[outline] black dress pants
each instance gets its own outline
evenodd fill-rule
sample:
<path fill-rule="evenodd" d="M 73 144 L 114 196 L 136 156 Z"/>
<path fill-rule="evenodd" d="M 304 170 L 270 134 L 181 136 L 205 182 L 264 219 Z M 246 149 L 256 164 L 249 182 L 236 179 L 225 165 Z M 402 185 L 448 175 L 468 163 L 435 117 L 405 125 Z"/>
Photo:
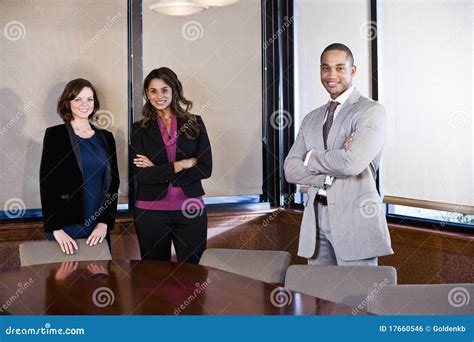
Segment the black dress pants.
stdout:
<path fill-rule="evenodd" d="M 139 243 L 142 260 L 158 260 L 171 261 L 171 242 L 174 246 L 176 251 L 177 260 L 180 262 L 198 263 L 206 247 L 207 239 L 207 213 L 204 208 L 191 217 L 182 211 L 169 211 L 147 210 L 135 208 L 135 226 Z"/>

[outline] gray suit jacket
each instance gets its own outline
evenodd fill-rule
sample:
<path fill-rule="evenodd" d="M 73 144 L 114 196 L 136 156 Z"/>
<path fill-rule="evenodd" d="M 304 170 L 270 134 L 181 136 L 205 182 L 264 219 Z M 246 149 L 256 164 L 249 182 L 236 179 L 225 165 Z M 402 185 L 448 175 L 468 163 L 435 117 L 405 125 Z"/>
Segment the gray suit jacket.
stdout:
<path fill-rule="evenodd" d="M 340 110 L 333 123 L 328 138 L 328 150 L 324 150 L 322 129 L 328 104 L 323 105 L 305 116 L 297 137 L 285 161 L 284 167 L 286 180 L 291 183 L 300 184 L 309 186 L 300 233 L 298 255 L 309 259 L 314 255 L 316 243 L 316 219 L 314 200 L 318 189 L 323 187 L 324 180 L 326 175 L 335 177 L 332 184 L 327 190 L 329 220 L 334 249 L 339 256 L 348 261 L 376 257 L 393 253 L 382 201 L 377 191 L 374 177 L 371 171 L 371 166 L 376 171 L 379 165 L 383 148 L 386 117 L 384 107 L 378 103 L 360 95 L 355 89 Z M 354 131 L 355 135 L 347 151 L 342 146 L 347 136 Z M 312 149 L 308 165 L 304 167 L 304 155 Z"/>

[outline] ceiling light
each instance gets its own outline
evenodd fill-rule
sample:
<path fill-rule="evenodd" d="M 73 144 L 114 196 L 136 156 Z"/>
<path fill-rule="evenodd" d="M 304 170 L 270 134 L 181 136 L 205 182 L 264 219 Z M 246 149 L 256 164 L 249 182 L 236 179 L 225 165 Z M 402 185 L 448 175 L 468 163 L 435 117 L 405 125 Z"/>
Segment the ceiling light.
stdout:
<path fill-rule="evenodd" d="M 202 4 L 206 6 L 212 7 L 216 6 L 217 7 L 230 5 L 236 3 L 240 1 L 238 0 L 194 0 L 197 2 Z"/>
<path fill-rule="evenodd" d="M 174 0 L 159 0 L 158 2 L 150 6 L 149 9 L 153 10 L 162 14 L 173 16 L 182 16 L 191 15 L 209 8 L 209 6 L 202 3 L 196 1 Z"/>

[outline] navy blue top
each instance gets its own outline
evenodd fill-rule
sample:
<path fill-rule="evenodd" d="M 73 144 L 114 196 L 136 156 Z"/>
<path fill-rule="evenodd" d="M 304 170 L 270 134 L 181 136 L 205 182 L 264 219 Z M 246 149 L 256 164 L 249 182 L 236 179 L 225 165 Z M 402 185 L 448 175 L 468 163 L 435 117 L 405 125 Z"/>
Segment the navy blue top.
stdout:
<path fill-rule="evenodd" d="M 107 158 L 107 154 L 98 137 L 95 133 L 91 138 L 85 138 L 77 137 L 79 143 L 81 155 L 84 181 L 83 186 L 85 215 L 86 221 L 82 224 L 77 224 L 65 226 L 62 228 L 71 238 L 75 239 L 88 237 L 97 224 L 96 219 L 99 215 L 99 209 L 104 200 L 104 178 L 108 162 Z M 47 238 L 54 240 L 53 234 L 49 233 Z"/>

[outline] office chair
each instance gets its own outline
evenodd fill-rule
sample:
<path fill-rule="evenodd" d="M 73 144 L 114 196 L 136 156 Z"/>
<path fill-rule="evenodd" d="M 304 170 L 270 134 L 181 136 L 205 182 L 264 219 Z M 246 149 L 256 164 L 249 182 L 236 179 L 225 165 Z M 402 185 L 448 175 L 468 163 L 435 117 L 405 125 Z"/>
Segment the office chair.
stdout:
<path fill-rule="evenodd" d="M 283 251 L 255 250 L 225 249 L 206 249 L 203 254 L 200 260 L 200 265 L 207 266 L 248 277 L 268 283 L 283 283 L 285 277 L 285 273 L 290 263 L 291 259 L 290 253 Z"/>
<path fill-rule="evenodd" d="M 368 311 L 378 315 L 474 315 L 474 284 L 469 284 L 428 284 L 387 286 L 378 293 L 374 295 L 373 300 L 369 301 L 368 306 Z"/>
<path fill-rule="evenodd" d="M 352 307 L 356 309 L 365 310 L 367 306 L 368 299 L 368 293 L 381 291 L 386 285 L 392 285 L 397 283 L 397 279 L 396 268 L 389 266 L 326 266 L 304 265 L 293 265 L 288 268 L 285 283 L 285 288 Z"/>
<path fill-rule="evenodd" d="M 106 260 L 111 260 L 112 258 L 107 240 L 105 240 L 100 244 L 91 247 L 86 244 L 86 239 L 78 239 L 76 241 L 79 249 L 71 255 L 68 255 L 62 252 L 59 244 L 55 241 L 44 240 L 40 241 L 31 241 L 25 242 L 19 245 L 19 249 L 21 266 L 30 266 L 39 264 L 56 263 L 66 261 Z"/>

